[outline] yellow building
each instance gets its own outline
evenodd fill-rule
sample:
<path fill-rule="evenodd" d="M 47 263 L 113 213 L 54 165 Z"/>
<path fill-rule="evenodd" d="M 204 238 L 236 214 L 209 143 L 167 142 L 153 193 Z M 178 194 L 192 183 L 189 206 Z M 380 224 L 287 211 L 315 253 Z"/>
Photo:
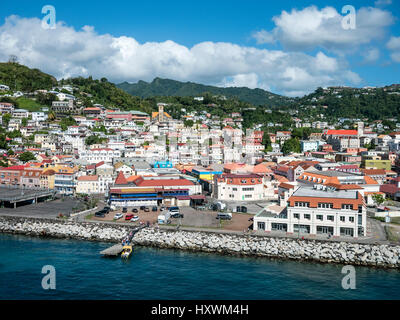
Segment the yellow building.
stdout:
<path fill-rule="evenodd" d="M 366 160 L 362 160 L 362 168 L 369 169 L 378 169 L 391 170 L 392 165 L 391 160 L 374 160 L 364 159 Z"/>
<path fill-rule="evenodd" d="M 46 169 L 42 171 L 40 178 L 40 186 L 41 188 L 50 189 L 54 189 L 55 174 L 55 170 L 51 169 Z"/>

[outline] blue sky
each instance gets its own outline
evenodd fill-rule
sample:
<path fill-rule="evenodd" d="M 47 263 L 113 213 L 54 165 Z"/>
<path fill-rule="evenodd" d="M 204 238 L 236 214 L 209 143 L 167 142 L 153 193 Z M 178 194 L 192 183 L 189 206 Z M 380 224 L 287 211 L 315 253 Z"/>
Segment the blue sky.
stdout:
<path fill-rule="evenodd" d="M 381 86 L 399 82 L 398 75 L 400 64 L 400 0 L 356 1 L 265 1 L 257 0 L 241 1 L 237 0 L 201 1 L 82 1 L 15 1 L 3 0 L 0 4 L 0 60 L 5 61 L 10 54 L 18 55 L 20 62 L 53 74 L 59 78 L 78 75 L 99 77 L 104 76 L 115 82 L 126 81 L 134 82 L 140 79 L 149 81 L 157 76 L 224 86 L 239 86 L 260 87 L 278 93 L 294 96 L 312 91 L 319 85 Z M 356 30 L 338 30 L 342 6 L 351 4 L 357 11 Z M 42 7 L 49 4 L 56 8 L 57 30 L 45 30 L 39 27 Z M 94 28 L 81 31 L 85 25 Z"/>

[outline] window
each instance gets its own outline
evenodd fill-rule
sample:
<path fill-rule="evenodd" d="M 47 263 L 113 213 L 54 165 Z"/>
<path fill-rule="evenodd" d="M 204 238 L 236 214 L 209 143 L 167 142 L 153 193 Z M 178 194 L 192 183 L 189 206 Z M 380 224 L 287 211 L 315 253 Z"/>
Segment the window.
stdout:
<path fill-rule="evenodd" d="M 328 220 L 333 221 L 334 221 L 334 216 L 332 215 L 328 215 L 327 218 Z"/>
<path fill-rule="evenodd" d="M 310 220 L 311 218 L 310 214 L 304 214 L 304 218 Z"/>
<path fill-rule="evenodd" d="M 347 210 L 353 210 L 353 205 L 351 204 L 342 204 L 342 209 Z"/>
<path fill-rule="evenodd" d="M 353 222 L 352 223 L 354 222 L 354 217 L 349 217 L 349 222 Z"/>
<path fill-rule="evenodd" d="M 344 216 L 340 216 L 340 220 L 341 222 L 345 222 L 345 217 Z"/>
<path fill-rule="evenodd" d="M 333 208 L 333 203 L 318 203 L 318 208 Z"/>
<path fill-rule="evenodd" d="M 323 215 L 317 215 L 316 218 L 317 220 L 321 220 L 322 222 L 323 218 Z"/>
<path fill-rule="evenodd" d="M 243 188 L 242 191 L 254 191 L 254 188 Z"/>
<path fill-rule="evenodd" d="M 295 219 L 299 219 L 300 218 L 300 214 L 294 213 L 293 215 Z"/>
<path fill-rule="evenodd" d="M 298 207 L 309 207 L 310 205 L 310 203 L 308 202 L 295 202 L 295 206 Z"/>

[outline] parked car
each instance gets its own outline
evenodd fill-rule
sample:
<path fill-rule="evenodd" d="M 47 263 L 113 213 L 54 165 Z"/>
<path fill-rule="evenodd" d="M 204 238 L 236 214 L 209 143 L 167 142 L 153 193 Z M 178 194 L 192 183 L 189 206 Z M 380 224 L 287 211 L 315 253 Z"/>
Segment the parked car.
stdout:
<path fill-rule="evenodd" d="M 168 207 L 168 211 L 172 214 L 171 215 L 175 213 L 179 213 L 180 212 L 179 207 L 170 207 L 169 209 Z"/>
<path fill-rule="evenodd" d="M 125 206 L 122 210 L 122 213 L 127 213 L 127 208 Z"/>
<path fill-rule="evenodd" d="M 105 213 L 102 211 L 98 211 L 95 213 L 95 217 L 101 217 L 101 218 L 105 217 Z"/>
<path fill-rule="evenodd" d="M 134 213 L 138 213 L 138 209 L 137 208 L 133 208 L 132 211 Z"/>
<path fill-rule="evenodd" d="M 122 218 L 123 216 L 123 214 L 121 213 L 117 213 L 116 215 L 115 213 L 114 219 L 117 220 Z"/>
<path fill-rule="evenodd" d="M 140 210 L 144 210 L 145 208 L 145 206 L 140 206 Z"/>
<path fill-rule="evenodd" d="M 157 206 L 153 206 L 152 208 L 152 212 L 156 212 L 158 209 L 158 207 Z"/>
<path fill-rule="evenodd" d="M 136 215 L 132 217 L 130 221 L 133 222 L 139 221 L 139 217 Z"/>
<path fill-rule="evenodd" d="M 150 209 L 147 207 L 145 207 L 144 210 L 146 212 L 150 212 Z"/>
<path fill-rule="evenodd" d="M 125 220 L 130 220 L 135 216 L 132 214 L 128 214 L 125 216 Z"/>
<path fill-rule="evenodd" d="M 179 213 L 175 213 L 171 214 L 171 217 L 174 218 L 182 218 L 185 216 L 183 214 Z"/>
<path fill-rule="evenodd" d="M 226 213 L 220 212 L 218 213 L 216 218 L 218 219 L 225 220 L 231 220 L 232 218 L 232 214 L 230 213 Z"/>
<path fill-rule="evenodd" d="M 107 211 L 107 213 L 111 211 L 111 208 L 108 206 L 106 206 L 102 209 L 105 210 Z"/>

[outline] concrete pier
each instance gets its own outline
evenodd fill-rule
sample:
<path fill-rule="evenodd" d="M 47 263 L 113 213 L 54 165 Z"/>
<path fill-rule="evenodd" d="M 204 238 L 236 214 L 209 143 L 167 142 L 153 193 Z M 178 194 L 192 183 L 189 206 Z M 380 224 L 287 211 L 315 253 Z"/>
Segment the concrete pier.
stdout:
<path fill-rule="evenodd" d="M 121 244 L 117 244 L 110 247 L 100 252 L 102 255 L 107 256 L 118 256 L 122 251 L 123 250 L 123 246 Z"/>

